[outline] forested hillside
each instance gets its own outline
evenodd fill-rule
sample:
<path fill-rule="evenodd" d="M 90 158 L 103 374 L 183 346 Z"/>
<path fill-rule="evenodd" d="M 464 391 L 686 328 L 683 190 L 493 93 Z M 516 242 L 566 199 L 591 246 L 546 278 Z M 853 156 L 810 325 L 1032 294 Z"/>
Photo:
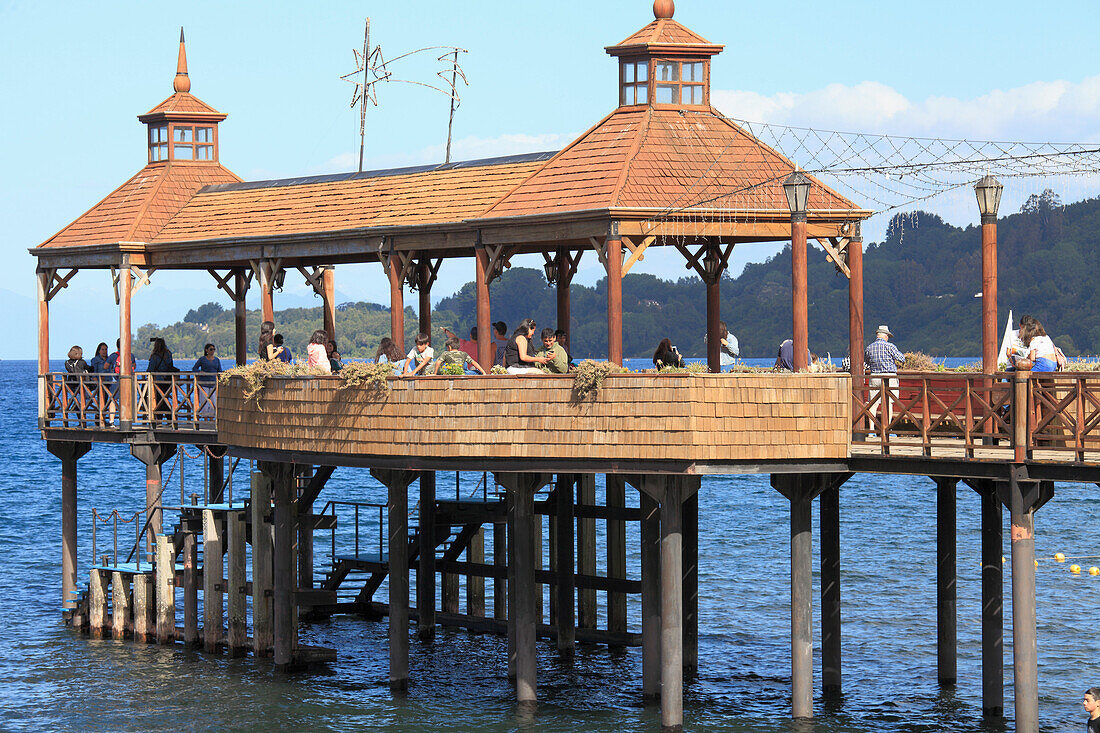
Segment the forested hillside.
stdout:
<path fill-rule="evenodd" d="M 902 350 L 919 350 L 938 356 L 976 356 L 980 351 L 980 232 L 976 225 L 962 229 L 944 223 L 938 216 L 922 213 L 894 217 L 884 242 L 866 245 L 864 261 L 865 320 L 868 338 L 880 322 L 889 324 Z M 1020 212 L 999 220 L 999 296 L 1001 324 L 1009 310 L 1036 315 L 1067 354 L 1100 353 L 1100 294 L 1096 282 L 1100 261 L 1096 232 L 1100 230 L 1100 199 L 1062 206 L 1053 192 L 1031 197 Z M 625 277 L 623 289 L 624 353 L 628 356 L 648 356 L 662 337 L 670 337 L 685 355 L 704 356 L 705 295 L 702 283 L 693 276 L 673 282 L 634 273 Z M 741 343 L 743 357 L 773 356 L 779 342 L 791 335 L 789 247 L 765 262 L 747 266 L 739 277 L 722 281 L 722 316 Z M 847 282 L 813 245 L 809 263 L 810 341 L 812 350 L 840 357 L 847 352 Z M 556 297 L 539 270 L 515 267 L 492 285 L 492 318 L 513 324 L 531 316 L 542 326 L 555 325 Z M 175 354 L 198 355 L 204 342 L 214 341 L 224 356 L 232 351 L 232 313 L 210 303 L 189 313 L 184 321 L 160 330 L 148 325 L 139 330 L 139 345 L 156 332 L 164 334 Z M 593 286 L 572 286 L 572 352 L 580 356 L 606 354 L 606 280 Z M 336 323 L 344 356 L 372 356 L 380 338 L 389 332 L 389 309 L 374 303 L 341 304 Z M 470 283 L 439 302 L 433 314 L 433 342 L 441 337 L 438 327 L 447 326 L 464 335 L 474 323 L 474 285 Z M 302 353 L 309 334 L 320 322 L 320 308 L 278 311 L 276 321 L 297 355 Z M 259 314 L 249 313 L 249 348 L 255 344 Z M 416 329 L 416 316 L 406 308 L 407 343 Z"/>

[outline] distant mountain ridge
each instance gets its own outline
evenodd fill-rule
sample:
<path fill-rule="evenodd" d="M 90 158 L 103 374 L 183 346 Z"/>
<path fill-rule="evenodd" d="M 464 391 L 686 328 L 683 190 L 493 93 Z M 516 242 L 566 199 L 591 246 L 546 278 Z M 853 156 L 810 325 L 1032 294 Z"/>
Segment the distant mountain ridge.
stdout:
<path fill-rule="evenodd" d="M 867 245 L 864 257 L 864 320 L 868 339 L 879 323 L 889 324 L 902 350 L 919 350 L 937 356 L 975 356 L 980 353 L 981 281 L 980 228 L 951 226 L 935 215 L 921 212 L 894 216 L 883 242 Z M 999 325 L 1010 311 L 1035 314 L 1067 354 L 1100 353 L 1100 297 L 1100 247 L 1096 247 L 1100 221 L 1100 198 L 1063 206 L 1051 191 L 1031 197 L 1020 212 L 999 220 Z M 669 282 L 648 274 L 630 274 L 623 282 L 623 344 L 626 357 L 649 357 L 661 339 L 668 336 L 686 356 L 705 356 L 705 289 L 696 276 Z M 722 279 L 721 312 L 746 357 L 770 357 L 791 331 L 790 246 L 764 262 L 747 265 L 739 277 Z M 816 352 L 842 358 L 848 347 L 847 281 L 812 243 L 809 264 L 810 347 Z M 521 318 L 533 317 L 540 327 L 556 324 L 556 297 L 541 271 L 516 266 L 491 285 L 492 318 L 514 326 Z M 231 356 L 233 314 L 211 303 L 206 313 L 163 328 L 145 326 L 139 330 L 138 345 L 155 333 L 164 335 L 176 355 L 197 356 L 206 340 L 217 343 L 223 356 Z M 579 356 L 606 354 L 606 278 L 591 286 L 573 285 L 571 351 Z M 342 304 L 337 317 L 338 338 L 343 356 L 372 357 L 381 337 L 389 334 L 389 308 L 371 303 Z M 441 300 L 433 311 L 433 344 L 442 347 L 442 325 L 466 337 L 475 320 L 475 285 L 469 282 L 452 295 Z M 320 308 L 297 308 L 277 312 L 275 321 L 296 354 L 303 354 L 308 335 L 320 324 Z M 406 308 L 406 344 L 415 336 L 417 318 L 412 308 Z M 254 349 L 259 316 L 249 313 L 249 346 Z"/>

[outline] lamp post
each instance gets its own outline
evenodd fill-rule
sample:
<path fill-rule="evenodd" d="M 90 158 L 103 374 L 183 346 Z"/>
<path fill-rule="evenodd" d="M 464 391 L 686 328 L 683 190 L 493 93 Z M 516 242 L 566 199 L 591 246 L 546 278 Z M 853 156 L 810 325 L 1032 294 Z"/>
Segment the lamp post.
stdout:
<path fill-rule="evenodd" d="M 982 298 L 982 358 L 983 372 L 989 374 L 996 372 L 998 366 L 997 329 L 997 214 L 1004 185 L 988 174 L 976 184 L 975 191 L 981 218 Z"/>
<path fill-rule="evenodd" d="M 791 214 L 792 272 L 793 364 L 795 372 L 808 369 L 808 305 L 807 282 L 807 238 L 806 229 L 808 196 L 811 183 L 810 179 L 800 171 L 795 171 L 784 181 L 783 186 Z"/>

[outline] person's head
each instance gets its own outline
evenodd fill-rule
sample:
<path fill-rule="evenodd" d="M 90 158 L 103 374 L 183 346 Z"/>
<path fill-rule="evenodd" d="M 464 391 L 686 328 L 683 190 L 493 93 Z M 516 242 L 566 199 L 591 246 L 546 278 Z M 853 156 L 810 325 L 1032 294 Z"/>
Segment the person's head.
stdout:
<path fill-rule="evenodd" d="M 211 343 L 207 343 L 204 347 L 204 355 L 208 358 L 213 358 L 216 354 L 216 346 Z"/>
<path fill-rule="evenodd" d="M 100 342 L 97 347 L 96 351 L 96 355 L 102 358 L 106 358 L 109 354 L 109 350 L 108 345 L 104 342 Z"/>
<path fill-rule="evenodd" d="M 415 343 L 415 348 L 419 353 L 423 353 L 430 345 L 430 337 L 428 334 L 421 332 L 416 336 Z"/>
<path fill-rule="evenodd" d="M 1085 691 L 1083 698 L 1083 706 L 1085 711 L 1091 715 L 1095 711 L 1100 709 L 1100 687 L 1091 687 Z"/>
<path fill-rule="evenodd" d="M 541 334 L 541 339 L 545 348 L 550 349 L 556 342 L 556 333 L 554 329 L 550 328 L 543 328 Z"/>
<path fill-rule="evenodd" d="M 458 338 L 452 337 L 445 340 L 445 346 L 446 350 L 451 351 L 458 350 L 460 343 Z"/>
<path fill-rule="evenodd" d="M 470 336 L 472 341 L 477 341 L 478 335 L 478 328 L 475 326 L 470 329 Z"/>
<path fill-rule="evenodd" d="M 494 331 L 497 338 L 502 339 L 507 338 L 507 324 L 503 321 L 498 321 L 493 324 Z"/>
<path fill-rule="evenodd" d="M 163 338 L 159 337 L 155 337 L 151 339 L 152 345 L 152 355 L 156 355 L 163 356 L 167 351 L 167 347 Z"/>
<path fill-rule="evenodd" d="M 82 347 L 74 345 L 68 352 L 68 358 L 73 360 L 77 360 L 82 358 Z"/>
<path fill-rule="evenodd" d="M 274 346 L 283 346 L 284 342 L 284 336 L 280 333 L 275 333 L 272 338 Z"/>
<path fill-rule="evenodd" d="M 888 340 L 893 335 L 889 329 L 886 325 L 880 325 L 876 332 L 876 339 Z"/>
<path fill-rule="evenodd" d="M 568 345 L 568 336 L 566 331 L 558 328 L 555 332 L 555 336 L 557 343 L 562 344 L 564 347 Z"/>
<path fill-rule="evenodd" d="M 723 339 L 727 338 L 729 333 L 727 325 L 724 321 L 719 321 L 719 325 L 718 332 L 719 337 Z"/>

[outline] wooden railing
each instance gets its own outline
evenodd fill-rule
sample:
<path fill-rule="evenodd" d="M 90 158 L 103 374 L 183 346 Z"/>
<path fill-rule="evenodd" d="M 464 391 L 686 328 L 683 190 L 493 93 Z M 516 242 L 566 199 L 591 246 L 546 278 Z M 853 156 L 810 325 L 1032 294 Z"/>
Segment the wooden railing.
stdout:
<path fill-rule="evenodd" d="M 115 431 L 125 422 L 138 429 L 193 431 L 216 431 L 217 380 L 214 374 L 178 373 L 137 373 L 130 379 L 113 374 L 81 374 L 51 373 L 42 376 L 45 388 L 45 405 L 40 417 L 43 428 L 58 428 Z M 134 393 L 134 416 L 123 415 L 121 390 L 127 389 L 132 382 Z"/>
<path fill-rule="evenodd" d="M 875 446 L 882 455 L 919 453 L 931 457 L 938 448 L 960 448 L 967 459 L 997 447 L 1014 461 L 1034 458 L 1034 450 L 1054 450 L 1074 454 L 1065 460 L 1086 461 L 1086 452 L 1099 451 L 1092 457 L 1100 461 L 1100 373 L 1021 373 L 992 374 L 906 373 L 896 376 L 868 377 L 853 385 L 853 438 L 862 447 Z"/>

